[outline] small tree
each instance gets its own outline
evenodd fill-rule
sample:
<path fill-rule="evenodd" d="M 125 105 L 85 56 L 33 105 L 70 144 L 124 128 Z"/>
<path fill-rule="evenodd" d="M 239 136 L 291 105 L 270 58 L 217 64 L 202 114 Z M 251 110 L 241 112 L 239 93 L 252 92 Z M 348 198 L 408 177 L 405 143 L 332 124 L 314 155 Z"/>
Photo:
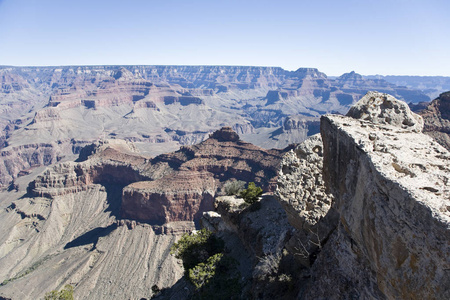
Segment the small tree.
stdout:
<path fill-rule="evenodd" d="M 223 257 L 223 253 L 218 253 L 210 257 L 209 257 L 205 263 L 200 263 L 191 269 L 189 271 L 189 279 L 195 286 L 198 289 L 208 283 L 216 274 L 216 270 L 217 266 L 220 262 Z"/>
<path fill-rule="evenodd" d="M 254 182 L 250 182 L 249 184 L 248 182 L 248 188 L 242 191 L 240 194 L 243 198 L 246 203 L 251 204 L 257 202 L 258 198 L 262 195 L 263 191 L 260 187 L 256 187 L 255 183 Z"/>
<path fill-rule="evenodd" d="M 218 238 L 210 231 L 204 228 L 194 234 L 184 234 L 179 241 L 173 244 L 171 248 L 171 252 L 177 259 L 182 259 L 184 268 L 186 273 L 192 268 L 196 266 L 197 264 L 206 262 L 209 257 L 215 254 L 222 252 L 224 248 L 224 242 Z"/>

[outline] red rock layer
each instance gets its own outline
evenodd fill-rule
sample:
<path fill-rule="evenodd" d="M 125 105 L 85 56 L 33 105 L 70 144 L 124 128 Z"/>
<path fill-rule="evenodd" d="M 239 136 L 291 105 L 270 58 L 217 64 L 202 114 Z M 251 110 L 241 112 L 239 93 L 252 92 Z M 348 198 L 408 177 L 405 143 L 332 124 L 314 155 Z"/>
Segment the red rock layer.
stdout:
<path fill-rule="evenodd" d="M 151 224 L 162 224 L 175 221 L 198 221 L 203 211 L 213 210 L 213 200 L 220 187 L 229 179 L 243 180 L 247 182 L 255 182 L 266 191 L 274 191 L 277 172 L 283 150 L 266 150 L 240 140 L 238 135 L 231 128 L 227 127 L 212 134 L 210 138 L 200 144 L 183 148 L 173 153 L 161 155 L 151 160 L 133 153 L 124 151 L 125 144 L 89 146 L 80 152 L 80 163 L 66 163 L 57 165 L 31 183 L 28 189 L 31 195 L 48 195 L 70 193 L 86 189 L 93 184 L 113 185 L 123 187 L 120 217 L 147 222 Z"/>

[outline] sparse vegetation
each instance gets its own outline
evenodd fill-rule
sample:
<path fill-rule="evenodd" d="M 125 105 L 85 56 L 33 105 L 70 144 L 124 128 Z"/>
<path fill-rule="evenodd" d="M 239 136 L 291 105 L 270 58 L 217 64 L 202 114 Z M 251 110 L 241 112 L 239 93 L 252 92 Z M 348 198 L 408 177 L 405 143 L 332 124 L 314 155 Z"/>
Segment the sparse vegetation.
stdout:
<path fill-rule="evenodd" d="M 239 195 L 241 191 L 243 191 L 246 183 L 244 181 L 236 180 L 230 180 L 225 183 L 223 188 L 226 195 L 230 196 L 235 195 Z"/>
<path fill-rule="evenodd" d="M 253 182 L 249 182 L 248 185 L 247 189 L 243 190 L 240 194 L 243 198 L 245 202 L 249 204 L 253 204 L 258 201 L 259 197 L 262 195 L 263 191 L 260 187 L 256 187 L 255 183 Z"/>
<path fill-rule="evenodd" d="M 239 282 L 240 277 L 239 272 L 236 267 L 237 262 L 228 255 L 224 253 L 224 244 L 222 240 L 206 229 L 203 229 L 194 234 L 186 234 L 176 243 L 172 246 L 171 251 L 176 257 L 182 259 L 185 270 L 185 275 L 194 286 L 196 291 L 192 298 L 197 299 L 238 299 L 241 290 L 241 286 Z"/>
<path fill-rule="evenodd" d="M 308 240 L 307 245 L 304 244 L 300 238 L 297 238 L 297 243 L 301 247 L 293 247 L 296 251 L 295 255 L 297 255 L 306 261 L 307 261 L 312 264 L 316 257 L 317 253 L 321 251 L 322 249 L 322 245 L 321 240 L 319 236 L 318 227 L 316 227 L 316 231 L 314 231 L 310 229 L 309 230 L 311 234 Z M 316 249 L 315 250 L 316 253 L 312 253 L 309 247 L 309 244 L 313 245 Z"/>
<path fill-rule="evenodd" d="M 281 250 L 283 251 L 260 257 L 257 265 L 253 271 L 253 280 L 252 287 L 258 290 L 257 296 L 261 299 L 295 299 L 298 294 L 298 288 L 302 286 L 299 283 L 305 275 L 308 276 L 308 272 L 304 273 L 301 266 L 292 254 L 285 249 Z"/>
<path fill-rule="evenodd" d="M 162 291 L 156 284 L 151 287 L 152 292 L 152 296 L 151 299 L 153 299 L 161 294 Z"/>
<path fill-rule="evenodd" d="M 207 259 L 206 263 L 201 263 L 197 265 L 193 268 L 189 270 L 189 277 L 190 281 L 194 284 L 197 289 L 207 284 L 216 273 L 217 266 L 223 257 L 223 253 L 219 253 L 212 256 Z"/>
<path fill-rule="evenodd" d="M 63 289 L 61 291 L 53 290 L 45 294 L 44 300 L 74 300 L 73 293 L 73 287 L 70 285 L 65 285 Z"/>
<path fill-rule="evenodd" d="M 182 238 L 171 247 L 171 254 L 183 261 L 183 265 L 187 275 L 189 270 L 200 263 L 205 263 L 209 257 L 214 255 L 223 251 L 224 247 L 223 241 L 212 234 L 212 232 L 206 229 L 201 230 L 191 234 L 186 234 L 182 236 Z"/>
<path fill-rule="evenodd" d="M 42 259 L 36 262 L 30 267 L 22 273 L 19 274 L 12 278 L 6 279 L 1 283 L 0 282 L 0 286 L 3 286 L 13 281 L 21 278 L 29 274 L 35 270 L 42 264 L 50 258 L 50 256 L 47 256 Z"/>
<path fill-rule="evenodd" d="M 161 291 L 159 287 L 155 284 L 156 285 L 153 285 L 151 289 L 154 295 L 155 294 L 156 294 L 160 292 Z"/>
<path fill-rule="evenodd" d="M 281 258 L 281 254 L 270 254 L 260 258 L 259 257 L 259 262 L 255 268 L 253 273 L 253 277 L 262 280 L 266 279 L 266 277 L 277 273 L 278 271 L 279 266 Z"/>

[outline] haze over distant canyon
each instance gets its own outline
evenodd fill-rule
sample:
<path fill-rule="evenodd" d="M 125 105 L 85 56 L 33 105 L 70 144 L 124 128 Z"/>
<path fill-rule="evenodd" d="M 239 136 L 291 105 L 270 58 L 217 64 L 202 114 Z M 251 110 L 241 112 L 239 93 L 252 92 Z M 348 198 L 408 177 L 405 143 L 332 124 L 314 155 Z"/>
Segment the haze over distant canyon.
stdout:
<path fill-rule="evenodd" d="M 117 138 L 134 142 L 143 153 L 154 155 L 175 150 L 181 145 L 193 144 L 205 140 L 211 132 L 225 126 L 230 126 L 247 141 L 266 148 L 283 148 L 289 144 L 303 141 L 307 136 L 318 132 L 319 116 L 329 112 L 345 113 L 351 105 L 370 89 L 388 93 L 408 102 L 416 103 L 431 100 L 430 96 L 439 94 L 447 83 L 440 78 L 421 85 L 422 90 L 415 89 L 414 80 L 402 79 L 406 86 L 398 86 L 383 79 L 364 77 L 352 71 L 336 78 L 329 78 L 318 70 L 311 68 L 301 68 L 294 72 L 275 67 L 201 66 L 88 66 L 44 67 L 0 67 L 1 92 L 0 96 L 1 128 L 0 144 L 3 159 L 0 178 L 1 185 L 7 184 L 22 171 L 35 166 L 51 164 L 79 151 L 81 147 L 99 139 Z"/>

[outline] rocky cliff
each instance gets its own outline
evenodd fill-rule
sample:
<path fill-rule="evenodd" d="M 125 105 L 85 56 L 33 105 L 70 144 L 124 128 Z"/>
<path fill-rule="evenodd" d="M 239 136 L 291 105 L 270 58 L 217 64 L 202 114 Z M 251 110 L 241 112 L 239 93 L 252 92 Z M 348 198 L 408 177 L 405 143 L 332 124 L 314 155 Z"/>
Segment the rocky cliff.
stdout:
<path fill-rule="evenodd" d="M 283 161 L 278 183 L 278 195 L 288 214 L 289 221 L 297 230 L 291 249 L 296 250 L 300 257 L 309 256 L 309 273 L 311 277 L 304 282 L 298 297 L 302 299 L 340 299 L 344 298 L 377 299 L 447 299 L 449 295 L 450 216 L 449 161 L 450 153 L 429 137 L 420 132 L 424 122 L 421 117 L 411 113 L 407 105 L 386 94 L 372 92 L 368 94 L 350 110 L 348 116 L 325 115 L 321 120 L 322 146 L 318 138 L 312 139 L 286 155 Z M 320 169 L 323 163 L 322 179 Z"/>
<path fill-rule="evenodd" d="M 450 92 L 446 92 L 441 94 L 440 96 L 427 105 L 425 109 L 418 112 L 423 118 L 425 123 L 424 132 L 432 137 L 440 144 L 446 148 L 450 151 Z"/>

